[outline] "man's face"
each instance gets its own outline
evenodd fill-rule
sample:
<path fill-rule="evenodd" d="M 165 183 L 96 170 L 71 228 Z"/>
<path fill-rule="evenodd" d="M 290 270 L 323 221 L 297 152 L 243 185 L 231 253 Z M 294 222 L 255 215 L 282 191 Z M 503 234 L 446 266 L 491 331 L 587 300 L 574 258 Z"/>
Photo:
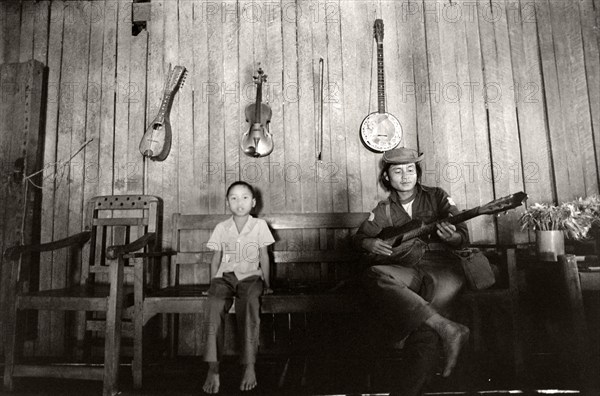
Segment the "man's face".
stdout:
<path fill-rule="evenodd" d="M 415 162 L 414 163 L 406 164 L 391 165 L 387 172 L 390 183 L 393 188 L 398 191 L 403 192 L 409 192 L 413 190 L 417 182 L 417 171 Z"/>

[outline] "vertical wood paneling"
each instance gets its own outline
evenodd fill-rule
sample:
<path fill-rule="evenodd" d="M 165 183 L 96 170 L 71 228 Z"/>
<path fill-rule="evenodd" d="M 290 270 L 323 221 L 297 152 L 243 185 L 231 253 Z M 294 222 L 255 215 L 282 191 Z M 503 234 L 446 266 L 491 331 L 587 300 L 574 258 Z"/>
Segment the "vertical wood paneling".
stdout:
<path fill-rule="evenodd" d="M 42 243 L 54 240 L 54 204 L 55 188 L 54 175 L 57 170 L 55 163 L 57 159 L 56 154 L 58 132 L 59 88 L 61 68 L 62 50 L 61 45 L 63 36 L 64 2 L 59 1 L 51 3 L 50 14 L 48 45 L 56 50 L 48 52 L 48 97 L 46 107 L 44 147 L 44 163 L 42 205 L 42 213 L 40 239 Z M 39 311 L 37 352 L 42 355 L 49 355 L 50 341 L 50 335 L 51 319 L 49 311 Z M 53 262 L 53 252 L 40 254 L 40 290 L 45 290 L 52 287 Z"/>
<path fill-rule="evenodd" d="M 63 54 L 61 67 L 59 95 L 59 106 L 57 154 L 58 159 L 64 161 L 68 160 L 71 153 L 71 143 L 73 131 L 73 111 L 75 99 L 76 72 L 74 63 L 77 43 L 77 24 L 75 16 L 76 4 L 70 2 L 65 4 L 64 15 Z M 66 164 L 57 176 L 54 209 L 54 228 L 53 239 L 60 239 L 69 236 L 69 219 L 70 187 L 69 182 L 70 178 L 71 164 Z M 64 312 L 51 312 L 50 338 L 50 353 L 57 354 L 63 350 L 64 340 Z M 64 287 L 67 283 L 67 252 L 63 249 L 53 253 L 52 288 Z"/>
<path fill-rule="evenodd" d="M 596 159 L 590 111 L 590 100 L 588 93 L 585 58 L 581 32 L 582 26 L 580 19 L 578 2 L 566 2 L 561 13 L 566 23 L 564 34 L 555 39 L 565 38 L 567 53 L 564 55 L 569 62 L 570 77 L 569 85 L 572 91 L 573 99 L 570 103 L 572 113 L 575 117 L 573 128 L 577 133 L 579 146 L 578 150 L 581 158 L 584 183 L 584 190 L 580 195 L 590 195 L 598 191 L 598 168 Z"/>
<path fill-rule="evenodd" d="M 313 19 L 312 30 L 313 53 L 312 58 L 312 92 L 314 96 L 314 122 L 307 135 L 312 132 L 314 145 L 312 156 L 317 196 L 317 212 L 331 212 L 333 207 L 332 196 L 332 184 L 328 173 L 330 169 L 328 165 L 331 161 L 331 120 L 329 115 L 331 106 L 329 95 L 333 93 L 331 86 L 334 82 L 330 80 L 326 67 L 330 63 L 327 54 L 327 31 L 326 20 L 331 17 L 331 9 L 327 3 L 316 2 L 311 4 L 311 10 L 314 10 L 315 15 Z M 322 143 L 322 156 L 325 160 L 319 162 L 316 157 L 318 144 L 317 140 L 320 123 L 321 96 L 320 67 L 319 61 L 321 57 L 324 61 L 323 82 L 323 134 L 321 139 Z"/>
<path fill-rule="evenodd" d="M 423 163 L 423 185 L 436 185 L 445 189 L 450 193 L 446 179 L 442 177 L 442 172 L 448 164 L 448 160 L 445 142 L 445 136 L 448 131 L 446 127 L 445 110 L 447 104 L 442 98 L 443 72 L 442 44 L 440 42 L 440 15 L 436 12 L 423 12 L 425 43 L 427 50 L 428 74 L 428 89 L 425 93 L 428 97 L 431 110 L 431 130 L 425 129 L 419 135 L 420 150 L 426 154 Z M 425 10 L 428 1 L 418 3 L 421 10 Z"/>
<path fill-rule="evenodd" d="M 249 131 L 250 125 L 247 121 L 245 111 L 248 105 L 255 102 L 256 94 L 256 86 L 253 81 L 253 76 L 257 76 L 258 64 L 259 59 L 256 59 L 254 45 L 254 34 L 255 24 L 254 3 L 250 1 L 239 1 L 238 6 L 240 17 L 239 21 L 238 48 L 239 59 L 238 66 L 238 75 L 240 90 L 240 99 L 239 116 L 240 124 L 236 129 L 238 132 L 239 136 L 236 140 L 238 148 L 238 164 L 230 163 L 227 171 L 239 176 L 239 179 L 246 181 L 258 188 L 256 184 L 259 173 L 255 164 L 255 160 L 245 155 L 240 145 L 242 136 Z M 224 195 L 226 186 L 223 185 L 219 194 Z M 267 70 L 265 74 L 269 75 L 271 71 Z M 262 190 L 256 193 L 263 194 Z M 259 197 L 259 201 L 263 200 Z"/>
<path fill-rule="evenodd" d="M 73 102 L 73 118 L 72 122 L 70 152 L 74 153 L 85 144 L 87 131 L 86 120 L 89 87 L 88 80 L 90 45 L 91 16 L 90 11 L 91 2 L 80 2 L 78 8 L 74 9 L 74 19 L 76 39 L 74 45 L 73 51 L 70 55 L 76 60 L 73 64 L 74 71 L 73 78 L 75 94 L 72 98 Z M 82 150 L 73 159 L 69 180 L 70 189 L 69 194 L 69 223 L 68 236 L 83 231 L 83 195 L 85 184 L 84 178 L 85 158 L 86 151 Z"/>
<path fill-rule="evenodd" d="M 148 40 L 147 81 L 146 128 L 157 115 L 160 108 L 168 65 L 165 67 L 163 44 L 165 32 L 164 11 L 164 1 L 155 1 L 152 5 L 152 20 L 147 22 L 147 26 L 149 35 Z M 145 165 L 145 189 L 148 194 L 155 195 L 163 197 L 162 174 L 163 162 L 157 162 L 146 158 L 144 159 Z M 162 247 L 170 246 L 170 234 L 163 230 L 163 238 Z M 165 212 L 165 220 L 169 217 L 169 213 Z M 167 282 L 163 277 L 163 283 Z"/>
<path fill-rule="evenodd" d="M 239 171 L 240 141 L 240 126 L 247 126 L 241 112 L 247 103 L 243 95 L 240 84 L 239 66 L 240 62 L 239 55 L 239 33 L 238 28 L 240 21 L 239 10 L 235 2 L 220 4 L 219 13 L 223 22 L 223 39 L 222 48 L 224 65 L 230 65 L 223 68 L 223 79 L 219 81 L 210 81 L 218 85 L 218 92 L 210 99 L 222 104 L 224 110 L 223 117 L 225 153 L 220 163 L 214 164 L 224 170 L 224 177 L 220 182 L 219 198 L 225 195 L 225 190 L 231 183 L 240 179 Z"/>
<path fill-rule="evenodd" d="M 405 2 L 382 2 L 382 13 L 390 28 L 386 34 L 391 44 L 385 47 L 391 49 L 388 63 L 386 84 L 391 88 L 387 90 L 389 112 L 398 117 L 403 129 L 403 146 L 418 150 L 418 133 L 416 96 L 412 94 L 415 84 L 414 63 L 411 36 L 411 20 L 403 16 L 409 3 Z"/>
<path fill-rule="evenodd" d="M 189 210 L 193 210 L 198 202 L 197 187 L 190 176 L 193 176 L 194 156 L 194 129 L 193 84 L 184 83 L 184 86 L 179 90 L 178 94 L 179 124 L 180 127 L 176 132 L 179 138 L 179 145 L 173 148 L 179 151 L 179 165 L 177 173 L 180 201 L 180 206 L 185 214 Z M 180 3 L 179 14 L 179 41 L 180 51 L 179 64 L 187 68 L 189 73 L 194 73 L 193 60 L 193 36 L 189 34 L 192 30 L 193 7 L 193 3 L 186 1 Z M 197 213 L 197 207 L 195 212 L 188 213 Z"/>
<path fill-rule="evenodd" d="M 282 171 L 284 176 L 285 206 L 284 211 L 291 213 L 300 213 L 302 209 L 301 184 L 302 172 L 300 168 L 300 141 L 303 136 L 299 128 L 299 104 L 300 96 L 296 41 L 296 29 L 298 13 L 294 0 L 282 0 L 281 4 L 282 54 L 282 129 L 279 133 L 282 137 L 281 142 L 275 141 L 283 150 L 283 160 Z M 302 234 L 298 231 L 280 231 L 276 237 L 277 240 L 274 249 L 292 248 L 292 243 L 279 242 L 285 240 L 302 242 Z M 285 279 L 288 268 L 281 265 L 273 265 L 272 273 L 280 279 Z"/>
<path fill-rule="evenodd" d="M 35 3 L 34 18 L 33 58 L 38 61 L 47 66 L 48 47 L 48 36 L 50 9 L 51 2 L 47 0 L 45 1 L 40 1 Z"/>
<path fill-rule="evenodd" d="M 452 18 L 459 6 L 448 1 L 440 4 L 439 11 L 440 15 L 438 25 L 441 67 L 439 84 L 434 88 L 440 92 L 440 100 L 439 104 L 443 122 L 442 133 L 434 132 L 441 137 L 439 141 L 442 146 L 437 152 L 439 158 L 441 152 L 446 152 L 442 156 L 447 160 L 439 164 L 441 184 L 457 204 L 460 209 L 465 209 L 466 198 L 465 183 L 462 174 L 462 163 L 470 159 L 470 154 L 463 145 L 464 135 L 468 135 L 468 123 L 464 118 L 468 118 L 470 109 L 467 104 L 462 102 L 460 97 L 461 77 L 460 72 L 464 75 L 464 71 L 459 71 L 459 63 L 464 61 L 464 54 L 460 53 L 460 43 L 454 38 L 459 36 L 458 24 Z"/>
<path fill-rule="evenodd" d="M 402 88 L 405 93 L 408 101 L 412 95 L 414 97 L 416 118 L 416 127 L 418 131 L 417 140 L 417 145 L 413 148 L 423 152 L 428 148 L 432 147 L 431 142 L 433 124 L 431 104 L 429 92 L 429 71 L 427 41 L 423 15 L 417 12 L 416 15 L 413 10 L 417 10 L 421 3 L 420 2 L 404 3 L 400 9 L 399 20 L 407 26 L 411 46 L 407 48 L 408 52 L 412 53 L 413 71 L 412 79 L 408 79 L 406 86 Z M 433 152 L 431 152 L 422 164 L 424 173 L 421 180 L 430 184 L 430 180 L 435 180 L 435 176 L 431 176 L 430 171 L 434 169 L 432 158 Z"/>
<path fill-rule="evenodd" d="M 346 132 L 347 156 L 347 169 L 348 191 L 349 210 L 355 212 L 370 210 L 364 208 L 363 201 L 360 155 L 361 145 L 359 139 L 359 128 L 363 117 L 364 107 L 359 106 L 358 98 L 366 91 L 364 83 L 366 79 L 361 75 L 360 62 L 364 59 L 361 55 L 364 49 L 360 47 L 358 36 L 362 33 L 353 27 L 359 12 L 356 1 L 340 7 L 340 32 L 343 78 L 341 85 L 345 107 L 344 128 Z"/>
<path fill-rule="evenodd" d="M 146 67 L 147 57 L 148 35 L 147 31 L 142 31 L 136 36 L 131 36 L 130 74 L 127 92 L 127 101 L 129 105 L 129 122 L 127 152 L 127 190 L 129 194 L 139 194 L 143 193 L 143 159 L 138 147 L 141 139 L 145 131 L 146 119 L 145 113 L 146 89 Z"/>
<path fill-rule="evenodd" d="M 19 62 L 24 62 L 33 58 L 34 32 L 34 26 L 36 11 L 36 5 L 32 2 L 23 2 L 21 6 L 21 19 L 19 51 Z"/>
<path fill-rule="evenodd" d="M 249 20 L 252 25 L 253 39 L 253 58 L 256 65 L 261 66 L 267 75 L 272 75 L 275 70 L 268 68 L 267 55 L 269 51 L 267 44 L 266 25 L 269 18 L 269 7 L 268 3 L 253 1 L 251 6 L 244 14 Z M 269 156 L 260 158 L 252 158 L 249 162 L 252 167 L 245 174 L 251 184 L 253 184 L 260 194 L 258 200 L 263 212 L 271 212 L 271 198 L 269 178 L 268 175 L 272 158 Z M 263 102 L 268 98 L 268 89 L 269 85 L 263 85 Z M 250 102 L 254 102 L 254 98 L 251 96 Z"/>
<path fill-rule="evenodd" d="M 266 9 L 263 13 L 266 23 L 266 43 L 265 66 L 269 72 L 269 82 L 267 92 L 267 99 L 272 112 L 270 127 L 274 140 L 275 148 L 268 158 L 270 165 L 263 177 L 269 184 L 270 203 L 268 211 L 272 213 L 283 213 L 286 209 L 286 193 L 284 177 L 285 151 L 286 144 L 284 130 L 283 107 L 284 103 L 283 92 L 283 47 L 281 7 L 277 4 L 273 4 L 270 9 Z M 236 144 L 238 139 L 233 139 Z"/>
<path fill-rule="evenodd" d="M 89 50 L 89 65 L 87 78 L 86 103 L 86 140 L 92 140 L 85 148 L 84 153 L 83 172 L 84 170 L 83 206 L 93 197 L 98 195 L 99 189 L 100 162 L 100 142 L 102 99 L 103 90 L 102 85 L 103 59 L 104 30 L 105 26 L 104 19 L 99 17 L 106 12 L 104 3 L 94 4 L 94 9 L 100 12 L 97 14 L 91 14 L 90 25 L 91 23 Z M 82 229 L 85 227 L 87 219 L 83 218 Z"/>
<path fill-rule="evenodd" d="M 179 160 L 179 133 L 173 133 L 171 150 L 169 156 L 161 163 L 162 171 L 162 197 L 164 200 L 164 212 L 170 214 L 178 212 L 180 207 L 179 202 L 178 179 L 177 172 Z M 173 68 L 179 64 L 179 31 L 178 2 L 172 1 L 165 1 L 163 6 L 164 10 L 164 38 L 163 42 L 164 60 L 165 64 L 164 68 L 165 72 L 162 78 L 163 86 L 168 76 L 168 64 Z M 172 129 L 176 132 L 180 130 L 179 102 L 181 101 L 181 97 L 177 94 L 174 99 L 173 106 L 170 114 Z M 171 217 L 169 215 L 164 217 L 163 228 L 164 235 L 171 235 Z"/>
<path fill-rule="evenodd" d="M 360 83 L 356 84 L 357 95 L 355 98 L 357 106 L 358 119 L 355 127 L 357 135 L 362 121 L 367 115 L 378 110 L 377 103 L 377 72 L 376 57 L 377 49 L 374 37 L 373 25 L 377 15 L 376 4 L 364 2 L 356 2 L 356 8 L 352 7 L 352 17 L 353 21 L 348 28 L 356 31 L 356 42 L 358 53 L 358 68 L 355 74 L 348 77 Z M 360 164 L 361 173 L 363 211 L 368 211 L 375 207 L 378 201 L 383 198 L 377 179 L 379 169 L 378 165 L 380 156 L 360 147 L 358 160 Z M 384 47 L 390 42 L 384 40 Z"/>
<path fill-rule="evenodd" d="M 345 105 L 344 98 L 345 94 L 343 81 L 344 77 L 343 59 L 344 59 L 341 37 L 341 8 L 339 2 L 327 3 L 325 9 L 327 33 L 327 54 L 325 68 L 328 84 L 325 100 L 328 101 L 328 110 L 330 137 L 331 157 L 324 159 L 325 165 L 323 181 L 332 185 L 333 212 L 349 212 L 350 197 L 347 167 L 348 159 L 348 141 L 356 138 L 352 131 L 345 128 Z"/>
<path fill-rule="evenodd" d="M 568 200 L 580 196 L 585 195 L 589 184 L 593 183 L 597 191 L 596 178 L 591 177 L 597 170 L 586 171 L 590 164 L 590 152 L 593 148 L 587 132 L 581 131 L 580 122 L 585 121 L 589 130 L 590 123 L 589 116 L 584 121 L 581 106 L 581 96 L 587 97 L 587 92 L 577 86 L 585 83 L 585 79 L 582 75 L 583 65 L 580 53 L 574 53 L 571 43 L 575 27 L 578 35 L 580 29 L 578 20 L 573 20 L 570 3 L 548 1 L 551 20 L 554 46 L 562 113 L 566 135 L 563 139 L 567 153 L 567 167 L 569 175 L 569 182 L 576 183 L 565 196 L 558 196 L 559 200 Z"/>
<path fill-rule="evenodd" d="M 126 16 L 131 10 L 131 4 L 120 1 L 118 5 L 117 40 L 116 73 L 116 93 L 115 114 L 114 137 L 114 194 L 125 194 L 128 190 L 129 172 L 128 143 L 129 119 L 130 81 L 130 55 L 132 51 L 131 38 L 131 26 L 127 21 Z"/>
<path fill-rule="evenodd" d="M 318 17 L 314 15 L 318 12 L 317 4 L 313 2 L 298 3 L 299 9 L 296 28 L 297 35 L 298 80 L 300 89 L 299 106 L 300 155 L 299 165 L 302 170 L 301 185 L 302 209 L 303 213 L 317 212 L 318 208 L 316 164 L 315 157 L 315 135 L 314 131 L 315 121 L 315 92 L 313 88 L 315 83 L 314 50 L 313 26 Z M 302 247 L 307 249 L 319 247 L 319 234 L 313 230 L 302 230 Z M 302 273 L 301 278 L 313 278 L 312 266 L 297 266 L 297 271 Z"/>
<path fill-rule="evenodd" d="M 206 5 L 205 16 L 207 25 L 208 51 L 208 83 L 211 88 L 211 94 L 207 95 L 209 110 L 209 122 L 208 126 L 209 140 L 208 160 L 211 170 L 208 175 L 209 205 L 209 213 L 224 213 L 224 167 L 225 163 L 224 120 L 224 115 L 222 99 L 220 95 L 223 79 L 224 66 L 223 61 L 223 26 L 218 4 L 214 3 Z"/>
<path fill-rule="evenodd" d="M 461 176 L 465 183 L 466 193 L 465 207 L 470 208 L 490 201 L 494 198 L 492 180 L 483 175 L 484 166 L 491 163 L 489 141 L 487 137 L 486 110 L 483 93 L 483 75 L 479 36 L 479 26 L 478 19 L 473 16 L 467 17 L 465 11 L 468 5 L 462 1 L 457 3 L 463 13 L 451 15 L 462 15 L 457 22 L 457 36 L 464 39 L 457 39 L 456 47 L 460 56 L 457 60 L 457 65 L 459 72 L 458 84 L 460 89 L 461 113 L 461 139 L 463 147 L 460 164 Z M 494 217 L 489 216 L 483 216 L 474 219 L 468 223 L 471 238 L 473 242 L 495 242 L 496 238 Z"/>
<path fill-rule="evenodd" d="M 20 45 L 16 45 L 15 43 L 20 43 L 21 17 L 21 4 L 18 2 L 0 2 L 0 63 L 11 63 L 18 62 L 20 57 Z"/>
<path fill-rule="evenodd" d="M 539 48 L 534 3 L 524 3 L 517 5 L 513 16 L 509 15 L 508 21 L 511 55 L 512 60 L 522 60 L 513 62 L 513 69 L 522 162 L 522 168 L 516 175 L 522 179 L 530 202 L 538 202 L 550 199 L 553 195 L 547 193 L 554 190 L 550 148 L 542 90 L 542 79 L 539 56 Z"/>
<path fill-rule="evenodd" d="M 569 179 L 566 143 L 562 140 L 566 139 L 564 120 L 561 114 L 560 94 L 558 85 L 557 66 L 554 51 L 552 26 L 548 1 L 536 0 L 535 4 L 537 29 L 544 86 L 543 92 L 547 116 L 547 122 L 550 136 L 552 167 L 553 165 L 556 192 L 554 198 L 562 200 L 569 194 L 570 190 L 581 191 L 577 184 L 577 179 L 572 185 Z"/>
<path fill-rule="evenodd" d="M 584 45 L 585 69 L 585 74 L 587 81 L 587 86 L 589 101 L 589 107 L 591 114 L 593 137 L 595 145 L 596 161 L 596 170 L 600 169 L 600 112 L 596 111 L 600 106 L 600 53 L 599 49 L 600 37 L 597 32 L 597 22 L 600 18 L 600 3 L 595 6 L 592 0 L 585 0 L 579 3 L 579 11 L 581 20 L 583 47 Z M 598 175 L 598 183 L 600 183 L 600 175 Z"/>
<path fill-rule="evenodd" d="M 194 158 L 194 128 L 193 119 L 194 115 L 193 100 L 193 84 L 186 85 L 178 91 L 179 128 L 173 132 L 179 136 L 179 145 L 172 147 L 180 153 L 177 172 L 180 202 L 183 213 L 197 213 L 198 198 L 196 193 L 198 189 L 190 175 L 193 176 Z M 193 2 L 183 1 L 179 5 L 179 45 L 180 51 L 179 64 L 187 68 L 189 73 L 194 73 L 193 60 L 194 53 L 193 48 L 192 24 L 193 18 Z M 181 329 L 179 341 L 180 347 L 190 353 L 196 353 L 196 340 L 197 336 L 195 326 L 201 324 L 196 321 L 196 315 L 181 315 Z M 194 280 L 195 266 L 180 266 L 181 276 L 187 280 Z M 190 211 L 196 209 L 196 212 Z"/>
<path fill-rule="evenodd" d="M 516 106 L 513 91 L 514 84 L 510 54 L 510 46 L 507 23 L 507 2 L 500 3 L 500 8 L 488 3 L 478 2 L 480 35 L 484 69 L 484 78 L 486 89 L 492 162 L 490 167 L 493 177 L 495 198 L 499 198 L 523 189 L 523 182 L 518 177 L 515 181 L 514 174 L 521 169 L 521 161 L 519 143 L 518 127 L 516 117 Z M 498 240 L 502 243 L 524 242 L 528 239 L 526 233 L 514 231 L 514 226 L 517 222 L 517 215 L 515 211 L 511 211 L 498 219 Z"/>
<path fill-rule="evenodd" d="M 197 202 L 189 209 L 191 213 L 208 213 L 208 180 L 207 173 L 209 145 L 208 114 L 208 101 L 205 95 L 207 84 L 208 69 L 207 48 L 208 41 L 206 20 L 202 12 L 203 5 L 198 2 L 193 2 L 193 25 L 192 29 L 193 47 L 193 69 L 190 69 L 187 80 L 188 90 L 193 90 L 193 113 L 194 119 L 193 144 L 194 150 L 193 154 L 194 168 L 194 192 Z"/>
<path fill-rule="evenodd" d="M 102 54 L 101 93 L 101 116 L 99 137 L 100 151 L 98 173 L 98 195 L 111 195 L 113 192 L 113 183 L 115 171 L 114 155 L 113 148 L 114 144 L 115 118 L 115 100 L 117 89 L 115 78 L 117 57 L 117 22 L 119 18 L 118 13 L 118 3 L 113 0 L 107 0 L 104 5 L 104 13 L 103 18 L 104 26 Z"/>
<path fill-rule="evenodd" d="M 207 172 L 209 145 L 208 112 L 208 101 L 205 95 L 208 71 L 207 47 L 208 43 L 206 18 L 202 12 L 203 5 L 198 2 L 193 2 L 193 25 L 192 29 L 193 45 L 193 69 L 188 77 L 187 82 L 193 84 L 187 88 L 193 89 L 194 119 L 193 144 L 194 150 L 193 154 L 194 168 L 194 192 L 197 202 L 189 209 L 190 213 L 208 213 L 208 181 Z M 210 281 L 209 266 L 194 266 L 193 282 L 206 284 Z M 202 315 L 194 315 L 194 321 L 196 346 L 195 353 L 199 354 L 203 352 L 201 343 Z"/>

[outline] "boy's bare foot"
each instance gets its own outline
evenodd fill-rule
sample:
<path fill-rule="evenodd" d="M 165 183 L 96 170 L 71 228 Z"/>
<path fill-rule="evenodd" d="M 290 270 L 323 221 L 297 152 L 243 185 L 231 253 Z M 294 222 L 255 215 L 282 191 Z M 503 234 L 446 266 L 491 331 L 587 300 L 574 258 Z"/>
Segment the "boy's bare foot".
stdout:
<path fill-rule="evenodd" d="M 219 368 L 219 363 L 210 362 L 209 367 L 203 388 L 204 392 L 211 394 L 215 394 L 219 392 L 220 383 Z"/>
<path fill-rule="evenodd" d="M 443 377 L 448 377 L 451 373 L 457 362 L 458 357 L 463 345 L 468 341 L 470 332 L 467 326 L 453 322 L 447 325 L 440 335 L 442 339 L 446 356 L 446 365 L 443 372 Z"/>
<path fill-rule="evenodd" d="M 255 371 L 254 364 L 249 364 L 245 366 L 245 367 L 240 386 L 240 391 L 248 391 L 254 389 L 257 385 L 256 375 Z"/>

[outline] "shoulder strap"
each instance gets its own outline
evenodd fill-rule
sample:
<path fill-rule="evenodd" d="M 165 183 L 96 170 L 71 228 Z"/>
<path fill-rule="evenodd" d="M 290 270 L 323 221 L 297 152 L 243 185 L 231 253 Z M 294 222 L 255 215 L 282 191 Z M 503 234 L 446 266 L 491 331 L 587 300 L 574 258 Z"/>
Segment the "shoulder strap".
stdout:
<path fill-rule="evenodd" d="M 393 226 L 393 223 L 391 215 L 391 211 L 390 207 L 391 207 L 389 199 L 388 199 L 384 201 L 386 216 L 389 222 L 390 226 Z"/>

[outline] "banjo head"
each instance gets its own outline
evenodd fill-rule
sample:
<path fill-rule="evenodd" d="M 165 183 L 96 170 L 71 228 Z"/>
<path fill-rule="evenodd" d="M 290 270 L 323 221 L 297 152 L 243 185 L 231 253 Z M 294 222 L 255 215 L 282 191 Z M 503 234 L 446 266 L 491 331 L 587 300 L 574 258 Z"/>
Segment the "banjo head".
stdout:
<path fill-rule="evenodd" d="M 383 152 L 393 149 L 401 143 L 403 135 L 401 126 L 398 120 L 391 113 L 383 113 L 375 112 L 368 115 L 363 121 L 360 128 L 360 134 L 363 144 L 369 149 L 376 152 Z"/>

